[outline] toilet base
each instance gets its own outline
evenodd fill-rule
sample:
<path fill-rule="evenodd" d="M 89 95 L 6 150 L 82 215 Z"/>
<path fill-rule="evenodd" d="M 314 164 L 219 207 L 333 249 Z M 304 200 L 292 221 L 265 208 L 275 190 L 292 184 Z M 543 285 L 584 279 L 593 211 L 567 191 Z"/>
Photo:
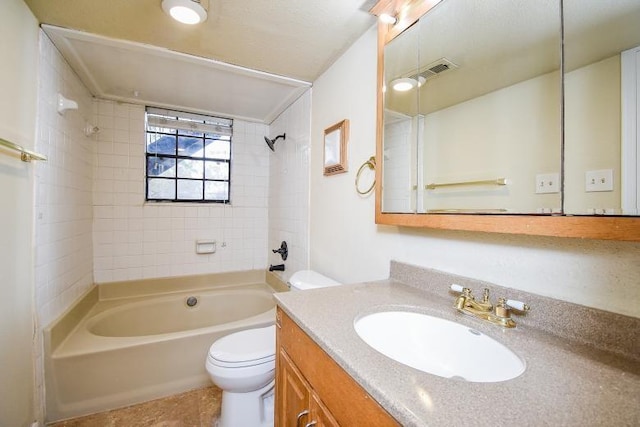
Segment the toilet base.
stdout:
<path fill-rule="evenodd" d="M 248 426 L 257 427 L 273 427 L 274 423 L 274 404 L 275 398 L 274 394 L 275 380 L 273 380 L 263 388 L 252 392 L 234 393 L 223 390 L 222 397 L 221 414 L 219 419 L 214 426 L 218 427 L 244 427 Z"/>

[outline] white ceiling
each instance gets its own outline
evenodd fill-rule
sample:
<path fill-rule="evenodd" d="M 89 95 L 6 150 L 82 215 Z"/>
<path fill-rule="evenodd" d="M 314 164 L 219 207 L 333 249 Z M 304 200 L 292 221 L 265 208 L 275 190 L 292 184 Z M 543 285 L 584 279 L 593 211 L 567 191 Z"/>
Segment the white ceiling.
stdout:
<path fill-rule="evenodd" d="M 395 78 L 413 75 L 427 64 L 444 57 L 460 67 L 428 81 L 421 89 L 420 111 L 426 114 L 544 74 L 560 70 L 561 34 L 559 0 L 458 0 L 442 2 L 421 19 L 420 23 L 410 28 L 385 48 L 385 70 L 387 82 Z M 640 43 L 640 0 L 564 0 L 565 36 L 565 70 L 569 71 L 615 55 Z M 413 116 L 418 108 L 415 92 L 396 93 L 388 91 L 385 99 L 392 108 Z"/>
<path fill-rule="evenodd" d="M 25 0 L 49 36 L 66 59 L 95 96 L 108 99 L 211 113 L 269 123 L 292 102 L 360 36 L 375 23 L 375 18 L 367 12 L 376 0 L 209 0 L 209 17 L 203 24 L 188 26 L 174 21 L 161 10 L 161 0 Z"/>
<path fill-rule="evenodd" d="M 310 83 L 235 66 L 200 57 L 173 52 L 162 48 L 103 37 L 53 26 L 43 25 L 44 30 L 94 96 L 105 99 L 219 115 L 253 121 L 269 123 L 309 87 Z"/>

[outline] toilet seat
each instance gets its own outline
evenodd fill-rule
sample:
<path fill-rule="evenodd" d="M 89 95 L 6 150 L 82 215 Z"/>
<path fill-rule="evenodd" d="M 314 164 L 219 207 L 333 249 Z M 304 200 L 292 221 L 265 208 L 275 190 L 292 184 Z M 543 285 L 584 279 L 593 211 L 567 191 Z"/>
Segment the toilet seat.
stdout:
<path fill-rule="evenodd" d="M 275 355 L 268 356 L 264 358 L 258 359 L 233 362 L 222 361 L 217 359 L 210 354 L 208 356 L 208 362 L 213 365 L 220 367 L 227 368 L 239 368 L 255 366 L 270 363 L 275 361 Z"/>
<path fill-rule="evenodd" d="M 218 340 L 212 344 L 209 350 L 207 358 L 208 362 L 216 366 L 230 368 L 237 368 L 260 365 L 260 364 L 271 363 L 275 360 L 275 324 L 267 327 L 254 329 L 250 329 L 234 333 L 226 336 Z"/>
<path fill-rule="evenodd" d="M 249 426 L 254 427 L 273 427 L 274 423 L 273 411 L 276 357 L 275 344 L 275 324 L 266 328 L 250 329 L 234 333 L 221 338 L 211 345 L 205 363 L 205 367 L 213 383 L 222 390 L 222 402 L 219 427 Z M 294 273 L 290 280 L 292 290 L 300 290 L 339 285 L 337 282 L 310 270 Z"/>

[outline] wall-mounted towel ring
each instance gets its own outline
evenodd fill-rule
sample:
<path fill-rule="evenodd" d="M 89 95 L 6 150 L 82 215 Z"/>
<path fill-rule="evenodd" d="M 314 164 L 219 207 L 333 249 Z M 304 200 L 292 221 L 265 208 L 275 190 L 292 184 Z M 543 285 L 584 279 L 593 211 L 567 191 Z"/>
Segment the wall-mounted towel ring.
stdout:
<path fill-rule="evenodd" d="M 365 195 L 370 193 L 374 188 L 376 183 L 375 177 L 371 185 L 368 189 L 364 191 L 360 190 L 359 181 L 362 172 L 367 166 L 371 170 L 375 170 L 376 165 L 376 161 L 374 155 L 361 165 L 357 172 L 355 181 L 356 191 L 361 195 Z"/>

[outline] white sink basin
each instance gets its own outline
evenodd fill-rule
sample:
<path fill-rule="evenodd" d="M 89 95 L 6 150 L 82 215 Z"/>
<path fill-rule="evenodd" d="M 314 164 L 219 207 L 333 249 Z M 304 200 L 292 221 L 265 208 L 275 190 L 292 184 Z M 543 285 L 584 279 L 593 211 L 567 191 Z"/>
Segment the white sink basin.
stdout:
<path fill-rule="evenodd" d="M 525 371 L 525 362 L 505 346 L 493 339 L 473 329 L 458 323 L 435 317 L 418 313 L 402 311 L 385 311 L 364 316 L 356 320 L 354 325 L 357 333 L 366 343 L 379 352 L 396 361 L 422 371 L 442 377 L 463 379 L 470 382 L 497 382 L 509 380 L 519 376 Z"/>

